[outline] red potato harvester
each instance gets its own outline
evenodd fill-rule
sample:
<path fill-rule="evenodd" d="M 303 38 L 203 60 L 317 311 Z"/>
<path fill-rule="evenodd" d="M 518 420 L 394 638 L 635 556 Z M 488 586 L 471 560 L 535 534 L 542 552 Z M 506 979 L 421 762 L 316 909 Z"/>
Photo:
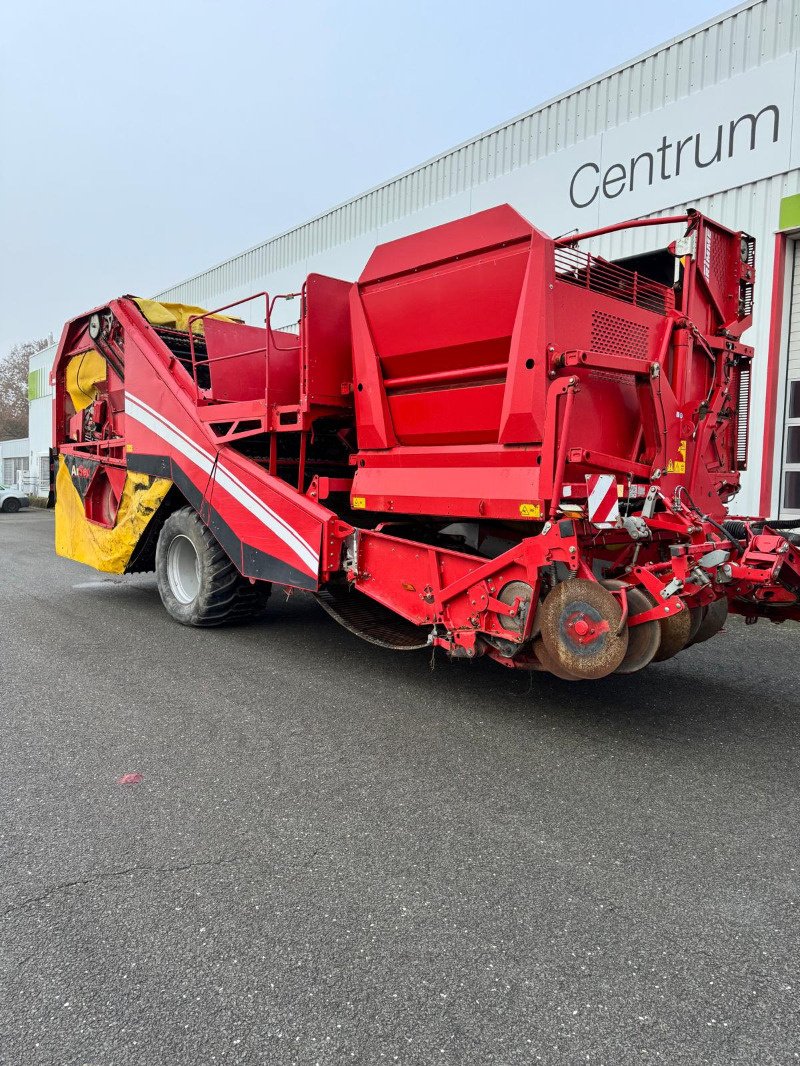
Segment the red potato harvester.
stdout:
<path fill-rule="evenodd" d="M 206 627 L 261 614 L 273 584 L 310 591 L 337 620 L 369 641 L 401 650 L 433 646 L 455 657 L 489 656 L 506 667 L 548 671 L 569 681 L 633 672 L 717 634 L 731 610 L 749 621 L 800 619 L 800 538 L 779 522 L 727 516 L 746 464 L 751 349 L 740 341 L 752 316 L 755 241 L 693 212 L 552 240 L 505 205 L 376 247 L 356 284 L 311 274 L 297 295 L 250 298 L 263 301 L 265 327 L 249 326 L 225 313 L 122 297 L 66 324 L 56 358 L 53 477 L 58 553 L 110 572 L 155 571 L 164 606 L 181 623 Z M 612 263 L 581 247 L 609 229 L 677 226 L 674 242 L 659 252 Z M 299 331 L 272 328 L 276 304 L 291 298 L 299 309 Z"/>

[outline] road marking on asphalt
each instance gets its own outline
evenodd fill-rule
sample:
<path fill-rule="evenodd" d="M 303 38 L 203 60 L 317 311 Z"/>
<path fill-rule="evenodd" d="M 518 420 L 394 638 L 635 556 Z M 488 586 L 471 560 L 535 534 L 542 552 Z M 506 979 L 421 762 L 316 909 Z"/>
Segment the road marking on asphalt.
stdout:
<path fill-rule="evenodd" d="M 126 585 L 127 583 L 120 579 L 104 579 L 100 580 L 84 582 L 72 585 L 72 589 L 96 589 L 105 588 L 109 586 L 117 586 Z"/>

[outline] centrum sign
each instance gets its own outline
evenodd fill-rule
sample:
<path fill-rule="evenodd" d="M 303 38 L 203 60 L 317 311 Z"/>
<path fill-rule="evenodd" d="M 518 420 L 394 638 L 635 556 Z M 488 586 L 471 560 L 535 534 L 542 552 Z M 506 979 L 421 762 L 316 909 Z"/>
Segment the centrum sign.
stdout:
<path fill-rule="evenodd" d="M 565 150 L 570 166 L 562 186 L 562 209 L 579 225 L 596 221 L 600 224 L 626 217 L 634 217 L 682 204 L 787 171 L 798 165 L 800 130 L 793 131 L 797 109 L 797 53 L 792 53 L 719 83 L 701 89 L 637 119 L 618 124 L 599 135 Z M 701 77 L 699 63 L 696 77 Z"/>
<path fill-rule="evenodd" d="M 610 200 L 635 191 L 644 184 L 648 186 L 669 181 L 692 168 L 703 170 L 734 158 L 735 154 L 750 151 L 778 142 L 781 129 L 781 113 L 778 104 L 772 103 L 761 108 L 757 113 L 749 112 L 718 125 L 710 138 L 702 131 L 696 131 L 688 136 L 672 140 L 664 133 L 657 148 L 640 152 L 623 161 L 615 161 L 604 167 L 597 161 L 586 161 L 575 170 L 569 184 L 569 198 L 573 208 L 586 209 L 601 196 Z"/>
<path fill-rule="evenodd" d="M 561 143 L 567 130 L 559 128 L 548 153 L 471 189 L 469 210 L 474 211 L 507 201 L 548 232 L 558 234 L 681 207 L 722 191 L 740 187 L 800 167 L 800 132 L 797 51 L 716 84 L 702 86 L 702 61 L 698 58 L 697 69 L 687 73 L 686 93 L 679 99 L 625 122 L 625 98 L 617 104 L 623 113 L 606 131 L 573 143 Z M 654 103 L 662 89 L 655 84 L 648 90 Z"/>

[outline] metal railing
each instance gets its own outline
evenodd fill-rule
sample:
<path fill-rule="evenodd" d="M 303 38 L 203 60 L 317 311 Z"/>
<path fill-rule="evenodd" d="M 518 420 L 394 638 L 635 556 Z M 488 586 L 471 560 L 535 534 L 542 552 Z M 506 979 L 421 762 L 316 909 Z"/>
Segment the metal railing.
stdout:
<path fill-rule="evenodd" d="M 279 344 L 276 338 L 277 331 L 272 325 L 272 316 L 277 301 L 287 301 L 300 297 L 304 304 L 305 298 L 305 285 L 302 292 L 278 294 L 270 298 L 269 292 L 263 291 L 200 314 L 190 316 L 187 321 L 191 372 L 194 385 L 196 403 L 201 400 L 198 378 L 198 366 L 203 365 L 209 366 L 209 383 L 210 381 L 210 361 L 207 350 L 205 364 L 198 361 L 195 343 L 196 334 L 194 328 L 195 323 L 220 314 L 231 309 L 264 298 L 264 311 L 265 335 L 263 351 L 266 368 L 271 344 L 276 351 L 299 351 L 301 346 L 300 337 L 297 344 L 283 345 Z M 259 346 L 215 357 L 214 362 L 221 362 L 260 352 L 263 349 Z M 265 401 L 267 397 L 268 373 L 265 378 Z"/>
<path fill-rule="evenodd" d="M 648 278 L 572 246 L 556 245 L 554 252 L 556 279 L 662 315 L 674 307 L 674 293 L 672 289 Z"/>

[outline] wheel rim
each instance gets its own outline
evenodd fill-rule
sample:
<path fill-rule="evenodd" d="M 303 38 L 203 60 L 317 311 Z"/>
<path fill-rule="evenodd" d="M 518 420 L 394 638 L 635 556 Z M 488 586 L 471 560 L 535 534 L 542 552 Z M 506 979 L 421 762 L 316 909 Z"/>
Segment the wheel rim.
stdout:
<path fill-rule="evenodd" d="M 170 588 L 175 597 L 183 604 L 189 604 L 195 600 L 200 590 L 200 566 L 199 559 L 195 546 L 189 538 L 182 534 L 173 538 L 169 545 L 167 559 L 167 574 Z"/>

